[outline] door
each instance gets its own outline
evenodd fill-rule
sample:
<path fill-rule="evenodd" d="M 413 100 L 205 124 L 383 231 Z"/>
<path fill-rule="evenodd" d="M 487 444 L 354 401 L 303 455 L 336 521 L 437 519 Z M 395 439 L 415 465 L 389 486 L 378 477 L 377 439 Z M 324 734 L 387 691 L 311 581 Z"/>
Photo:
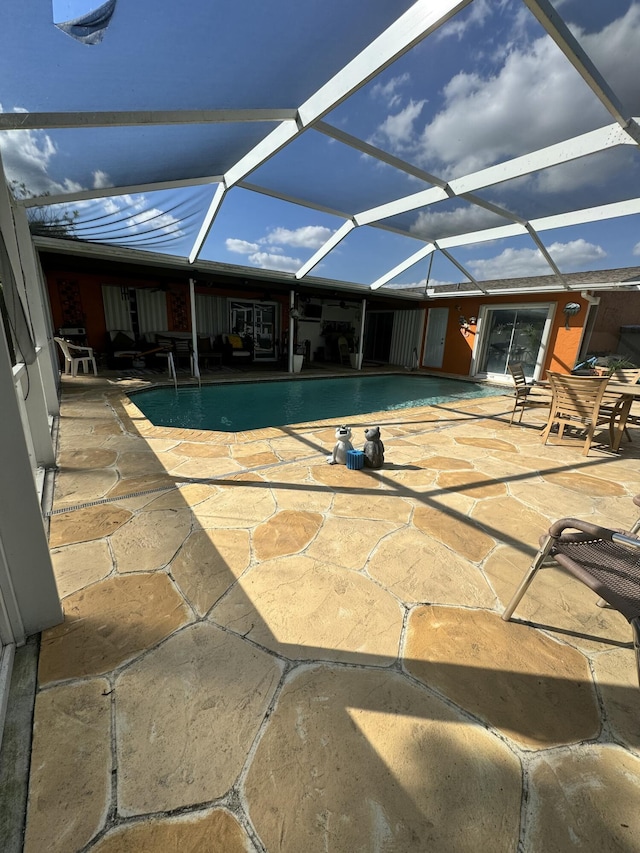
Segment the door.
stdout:
<path fill-rule="evenodd" d="M 546 304 L 542 306 L 520 305 L 494 307 L 484 306 L 480 310 L 478 344 L 478 353 L 474 375 L 501 377 L 507 375 L 509 363 L 522 363 L 527 380 L 537 378 L 543 361 L 544 349 L 548 335 L 552 313 L 552 305 Z"/>
<path fill-rule="evenodd" d="M 249 337 L 253 343 L 253 356 L 255 361 L 275 361 L 278 357 L 276 344 L 277 338 L 276 303 L 240 302 L 233 301 L 230 305 L 232 332 L 240 335 L 244 338 Z"/>
<path fill-rule="evenodd" d="M 449 309 L 447 308 L 430 308 L 428 312 L 426 337 L 424 351 L 423 361 L 422 363 L 424 367 L 438 368 L 442 367 Z"/>
<path fill-rule="evenodd" d="M 389 363 L 392 339 L 394 316 L 393 312 L 387 311 L 380 312 L 376 311 L 367 311 L 366 315 L 363 345 L 363 360 L 372 362 Z"/>

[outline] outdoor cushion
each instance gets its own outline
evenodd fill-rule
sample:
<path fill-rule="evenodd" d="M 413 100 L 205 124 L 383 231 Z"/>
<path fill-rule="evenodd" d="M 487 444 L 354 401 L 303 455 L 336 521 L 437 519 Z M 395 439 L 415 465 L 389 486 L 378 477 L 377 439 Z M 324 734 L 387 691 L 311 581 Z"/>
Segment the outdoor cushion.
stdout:
<path fill-rule="evenodd" d="M 234 349 L 243 349 L 244 347 L 242 339 L 239 335 L 228 335 L 227 337 L 228 341 Z"/>
<path fill-rule="evenodd" d="M 114 351 L 123 350 L 132 350 L 135 346 L 135 339 L 133 335 L 129 336 L 126 332 L 119 331 L 115 333 L 115 335 L 112 339 L 112 347 Z M 110 334 L 114 335 L 112 331 Z"/>

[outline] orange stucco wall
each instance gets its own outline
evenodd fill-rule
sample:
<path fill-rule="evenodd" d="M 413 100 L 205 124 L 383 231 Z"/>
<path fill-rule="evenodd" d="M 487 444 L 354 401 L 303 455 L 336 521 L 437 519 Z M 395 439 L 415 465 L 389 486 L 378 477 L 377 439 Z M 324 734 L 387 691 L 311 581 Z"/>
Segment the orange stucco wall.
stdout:
<path fill-rule="evenodd" d="M 482 306 L 525 304 L 556 304 L 555 312 L 542 375 L 548 370 L 569 374 L 575 365 L 587 312 L 587 302 L 579 294 L 548 293 L 501 296 L 487 296 L 442 299 L 426 304 L 427 314 L 422 346 L 424 350 L 429 307 L 449 308 L 449 312 L 441 372 L 464 376 L 470 375 L 471 361 L 477 328 L 475 324 L 469 324 L 468 331 L 461 328 L 459 319 L 461 315 L 467 319 L 478 316 Z M 581 305 L 580 312 L 569 319 L 570 329 L 566 329 L 563 308 L 567 302 L 575 302 Z"/>

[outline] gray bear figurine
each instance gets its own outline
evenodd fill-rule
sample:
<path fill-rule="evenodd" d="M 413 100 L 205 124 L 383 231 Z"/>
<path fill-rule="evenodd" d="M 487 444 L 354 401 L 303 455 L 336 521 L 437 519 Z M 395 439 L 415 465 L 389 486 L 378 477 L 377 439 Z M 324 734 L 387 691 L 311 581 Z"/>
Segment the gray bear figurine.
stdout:
<path fill-rule="evenodd" d="M 327 461 L 330 464 L 341 464 L 346 465 L 348 451 L 354 449 L 350 439 L 352 435 L 351 428 L 344 425 L 342 425 L 336 428 L 335 436 L 337 440 L 333 450 L 332 454 L 328 456 Z"/>
<path fill-rule="evenodd" d="M 384 463 L 384 446 L 380 438 L 380 428 L 376 426 L 365 429 L 365 437 L 366 439 L 363 450 L 365 457 L 365 466 L 371 468 L 378 469 L 382 467 Z"/>

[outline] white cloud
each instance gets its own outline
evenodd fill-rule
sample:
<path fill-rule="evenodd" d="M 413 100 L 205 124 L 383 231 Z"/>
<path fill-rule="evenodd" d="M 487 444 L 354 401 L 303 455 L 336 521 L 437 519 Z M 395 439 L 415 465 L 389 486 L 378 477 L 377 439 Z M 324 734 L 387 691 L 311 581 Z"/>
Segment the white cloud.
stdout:
<path fill-rule="evenodd" d="M 640 242 L 634 246 L 634 247 L 632 252 L 634 256 L 640 256 Z"/>
<path fill-rule="evenodd" d="M 302 266 L 302 261 L 298 259 L 277 253 L 259 252 L 259 251 L 249 255 L 248 261 L 255 266 L 264 269 L 271 269 L 283 271 L 294 272 Z"/>
<path fill-rule="evenodd" d="M 443 89 L 444 105 L 425 127 L 419 128 L 420 102 L 413 101 L 386 118 L 374 135 L 388 144 L 400 156 L 409 154 L 419 165 L 447 179 L 469 173 L 612 122 L 612 118 L 548 36 L 522 44 L 523 30 L 518 24 L 516 15 L 510 44 L 498 72 L 489 74 L 460 72 Z M 640 91 L 636 85 L 640 75 L 640 4 L 634 2 L 624 16 L 596 33 L 585 34 L 575 29 L 583 45 L 619 96 L 640 111 Z M 593 184 L 597 178 L 590 162 L 584 161 L 538 179 L 532 187 L 535 192 L 563 191 Z M 458 35 L 476 19 L 479 23 L 488 13 L 488 6 L 475 0 L 470 15 L 459 19 L 459 27 L 444 27 L 441 34 Z M 625 164 L 617 162 L 618 174 Z"/>
<path fill-rule="evenodd" d="M 440 212 L 436 210 L 426 210 L 419 213 L 410 228 L 410 232 L 414 235 L 426 238 L 437 239 L 443 235 L 460 234 L 470 231 L 475 231 L 500 225 L 508 224 L 507 220 L 482 208 L 471 206 L 465 207 L 461 206 L 452 210 Z"/>
<path fill-rule="evenodd" d="M 457 15 L 437 31 L 436 38 L 439 39 L 454 37 L 460 40 L 468 28 L 477 24 L 483 24 L 485 20 L 491 13 L 491 8 L 486 0 L 476 0 L 471 4 L 470 11 L 465 11 Z"/>
<path fill-rule="evenodd" d="M 640 33 L 640 3 L 634 2 L 630 6 L 625 15 L 612 22 L 600 32 L 587 34 L 574 29 L 586 51 L 602 74 L 612 87 L 617 96 L 631 108 L 636 116 L 640 103 L 637 81 L 640 74 L 640 58 L 638 48 Z"/>
<path fill-rule="evenodd" d="M 384 100 L 388 107 L 392 108 L 399 104 L 401 100 L 401 96 L 397 90 L 410 81 L 410 76 L 407 72 L 403 74 L 392 78 L 384 84 L 380 83 L 376 83 L 372 88 L 370 93 L 372 97 Z"/>
<path fill-rule="evenodd" d="M 228 251 L 235 253 L 248 255 L 258 250 L 260 246 L 256 243 L 252 243 L 241 239 L 233 238 L 227 238 L 225 244 Z"/>
<path fill-rule="evenodd" d="M 522 277 L 551 274 L 552 270 L 538 249 L 512 249 L 508 248 L 494 258 L 473 260 L 468 261 L 466 265 L 478 280 L 487 280 Z M 554 243 L 547 247 L 549 253 L 559 268 L 568 271 L 589 265 L 607 256 L 602 248 L 583 239 L 580 239 L 566 243 Z"/>
<path fill-rule="evenodd" d="M 113 186 L 113 183 L 109 177 L 107 173 L 101 170 L 96 170 L 98 171 L 93 172 L 93 189 L 100 189 L 109 187 Z"/>
<path fill-rule="evenodd" d="M 184 232 L 180 229 L 178 221 L 170 214 L 164 212 L 157 208 L 148 208 L 127 218 L 126 223 L 133 233 L 147 232 L 150 228 L 175 236 L 182 236 Z M 124 206 L 123 212 L 127 211 Z"/>
<path fill-rule="evenodd" d="M 312 249 L 316 249 L 323 245 L 330 237 L 333 233 L 332 229 L 322 226 L 306 226 L 293 230 L 280 227 L 273 229 L 262 242 L 270 245 L 281 244 Z"/>
<path fill-rule="evenodd" d="M 48 173 L 48 169 L 57 151 L 54 143 L 49 135 L 43 131 L 25 130 L 21 131 L 8 131 L 0 134 L 0 148 L 8 181 L 25 185 L 29 194 L 55 194 L 80 191 L 85 188 L 77 182 L 66 179 L 60 182 L 51 178 Z M 24 108 L 15 108 L 13 112 L 20 113 L 25 112 Z"/>
<path fill-rule="evenodd" d="M 401 153 L 413 144 L 414 134 L 414 125 L 419 116 L 426 101 L 425 100 L 415 101 L 411 99 L 407 105 L 399 112 L 393 115 L 389 115 L 376 132 L 373 138 L 374 143 L 377 139 L 387 140 L 394 152 Z"/>

